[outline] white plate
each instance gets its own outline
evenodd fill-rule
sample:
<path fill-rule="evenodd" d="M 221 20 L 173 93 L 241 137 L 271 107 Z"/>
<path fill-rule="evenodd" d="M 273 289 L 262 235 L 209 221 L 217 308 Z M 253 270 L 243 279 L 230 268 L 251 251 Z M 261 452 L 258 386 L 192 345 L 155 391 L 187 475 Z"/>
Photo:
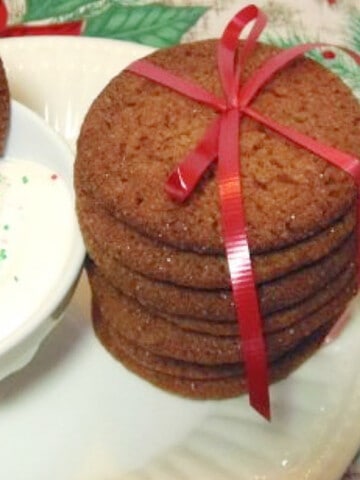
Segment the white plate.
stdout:
<path fill-rule="evenodd" d="M 270 425 L 257 416 L 248 406 L 246 397 L 222 402 L 200 402 L 185 400 L 158 390 L 127 371 L 107 354 L 94 337 L 89 321 L 89 293 L 87 283 L 84 277 L 62 323 L 45 342 L 33 362 L 23 370 L 0 384 L 0 478 L 15 480 L 82 480 L 143 479 L 272 480 L 337 480 L 360 445 L 360 336 L 359 305 L 353 304 L 352 319 L 339 339 L 323 349 L 288 379 L 271 388 L 273 420 Z M 144 47 L 112 41 L 53 37 L 45 38 L 1 40 L 0 51 L 8 71 L 12 91 L 15 97 L 40 113 L 73 145 L 83 115 L 91 100 L 113 74 L 131 60 L 149 51 Z"/>

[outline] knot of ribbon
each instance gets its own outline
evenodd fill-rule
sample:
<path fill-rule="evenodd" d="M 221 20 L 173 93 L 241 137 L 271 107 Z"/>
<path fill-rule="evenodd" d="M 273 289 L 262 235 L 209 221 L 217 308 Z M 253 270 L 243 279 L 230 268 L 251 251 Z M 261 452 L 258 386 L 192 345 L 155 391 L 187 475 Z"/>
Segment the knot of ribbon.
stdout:
<path fill-rule="evenodd" d="M 5 4 L 3 0 L 0 0 L 0 37 L 15 37 L 20 36 L 43 35 L 80 35 L 82 30 L 82 21 L 76 21 L 45 25 L 15 25 L 7 26 L 8 18 L 8 12 Z"/>
<path fill-rule="evenodd" d="M 219 75 L 225 98 L 220 98 L 197 85 L 143 59 L 130 65 L 127 70 L 167 87 L 179 93 L 211 107 L 219 114 L 206 130 L 204 136 L 197 145 L 182 161 L 171 174 L 166 182 L 165 189 L 172 199 L 182 202 L 189 197 L 207 168 L 216 160 L 219 191 L 222 230 L 242 346 L 242 352 L 248 388 L 250 404 L 265 418 L 270 419 L 269 380 L 265 340 L 262 331 L 262 323 L 246 231 L 246 224 L 241 183 L 241 152 L 239 147 L 238 134 L 241 120 L 244 116 L 248 116 L 303 148 L 326 160 L 351 175 L 359 190 L 360 186 L 360 161 L 353 156 L 328 145 L 324 144 L 285 125 L 281 125 L 251 107 L 251 103 L 261 88 L 278 72 L 298 57 L 315 48 L 328 47 L 326 43 L 314 43 L 298 45 L 276 54 L 268 59 L 240 86 L 240 80 L 245 62 L 254 50 L 258 39 L 267 22 L 265 14 L 254 5 L 249 5 L 236 14 L 226 27 L 218 43 L 217 60 Z M 238 37 L 249 23 L 253 23 L 250 31 L 240 51 L 238 51 Z M 347 53 L 360 65 L 360 56 L 349 49 L 338 47 Z M 358 205 L 358 221 L 360 209 Z"/>
<path fill-rule="evenodd" d="M 238 136 L 241 119 L 247 116 L 345 171 L 352 176 L 359 190 L 360 187 L 360 161 L 353 156 L 316 140 L 285 125 L 281 125 L 250 106 L 252 101 L 263 86 L 278 72 L 298 57 L 315 48 L 330 46 L 320 42 L 300 45 L 281 51 L 268 59 L 240 86 L 240 80 L 245 62 L 254 50 L 258 39 L 267 22 L 265 14 L 254 5 L 249 5 L 236 14 L 226 27 L 218 43 L 217 59 L 219 75 L 225 98 L 220 98 L 193 83 L 159 67 L 144 59 L 137 61 L 128 67 L 129 71 L 163 85 L 179 93 L 211 107 L 220 114 L 208 127 L 203 137 L 194 149 L 182 161 L 171 174 L 166 182 L 165 189 L 172 199 L 182 202 L 189 197 L 204 173 L 213 161 L 217 160 L 217 174 L 219 189 L 222 231 L 230 275 L 233 297 L 236 309 L 250 403 L 265 418 L 270 419 L 269 380 L 265 340 L 262 331 L 262 323 L 246 231 L 246 224 L 241 183 L 241 152 L 239 147 Z M 239 36 L 247 25 L 253 22 L 251 29 L 237 57 Z M 348 53 L 360 66 L 360 55 L 343 47 L 337 47 Z M 360 216 L 360 209 L 358 200 L 358 227 Z M 360 247 L 358 253 L 360 259 Z"/>

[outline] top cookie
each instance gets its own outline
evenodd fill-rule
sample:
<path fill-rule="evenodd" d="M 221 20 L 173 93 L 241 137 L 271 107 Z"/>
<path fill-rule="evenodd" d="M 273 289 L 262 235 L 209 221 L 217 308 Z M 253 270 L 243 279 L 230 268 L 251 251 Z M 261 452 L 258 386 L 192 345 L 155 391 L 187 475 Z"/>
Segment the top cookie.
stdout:
<path fill-rule="evenodd" d="M 75 186 L 78 191 L 83 190 L 91 194 L 116 217 L 144 234 L 177 248 L 210 253 L 223 253 L 216 175 L 216 165 L 211 167 L 190 198 L 183 204 L 174 203 L 163 190 L 167 177 L 191 149 L 195 147 L 207 127 L 217 114 L 211 109 L 155 83 L 125 71 L 115 77 L 94 102 L 85 118 L 78 141 L 78 149 L 75 167 Z M 345 213 L 355 199 L 356 191 L 353 180 L 347 174 L 249 119 L 245 118 L 242 123 L 239 138 L 241 148 L 242 184 L 250 248 L 253 253 L 265 252 L 295 243 L 325 228 Z M 360 108 L 357 100 L 339 78 L 313 61 L 304 58 L 296 61 L 278 74 L 256 97 L 252 106 L 267 116 L 347 152 L 360 156 Z M 208 40 L 161 50 L 149 56 L 149 60 L 182 77 L 188 78 L 218 95 L 222 95 L 216 64 L 216 40 Z M 244 80 L 267 58 L 277 52 L 276 48 L 259 44 L 245 68 Z"/>
<path fill-rule="evenodd" d="M 2 155 L 5 148 L 5 144 L 7 136 L 9 124 L 10 110 L 10 98 L 8 84 L 5 72 L 2 62 L 0 58 L 0 155 Z"/>

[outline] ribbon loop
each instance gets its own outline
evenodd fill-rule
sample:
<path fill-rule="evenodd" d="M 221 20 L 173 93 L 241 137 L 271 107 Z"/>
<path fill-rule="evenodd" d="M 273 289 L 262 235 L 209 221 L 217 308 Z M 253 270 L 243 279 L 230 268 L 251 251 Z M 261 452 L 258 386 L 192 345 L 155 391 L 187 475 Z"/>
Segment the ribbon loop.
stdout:
<path fill-rule="evenodd" d="M 225 96 L 230 106 L 237 107 L 238 93 L 240 78 L 245 61 L 252 52 L 256 46 L 256 42 L 266 24 L 266 16 L 254 5 L 249 5 L 235 15 L 225 29 L 218 45 L 218 64 L 219 74 Z M 246 26 L 254 20 L 256 20 L 247 38 L 236 62 L 236 55 L 239 37 Z"/>
<path fill-rule="evenodd" d="M 210 126 L 205 133 L 201 141 L 194 150 L 189 153 L 175 171 L 171 173 L 165 185 L 165 190 L 171 198 L 179 202 L 183 202 L 189 197 L 206 170 L 217 157 L 218 151 L 218 142 L 220 127 L 220 118 L 217 118 Z"/>

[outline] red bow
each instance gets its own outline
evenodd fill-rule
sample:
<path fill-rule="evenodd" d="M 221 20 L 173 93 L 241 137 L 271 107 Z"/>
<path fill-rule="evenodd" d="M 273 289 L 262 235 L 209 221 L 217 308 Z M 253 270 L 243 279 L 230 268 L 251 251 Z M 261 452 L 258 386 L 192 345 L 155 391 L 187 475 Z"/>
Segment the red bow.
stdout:
<path fill-rule="evenodd" d="M 170 176 L 166 185 L 166 190 L 173 199 L 182 202 L 189 196 L 205 171 L 213 161 L 218 160 L 218 178 L 220 197 L 222 229 L 232 285 L 233 296 L 236 307 L 251 405 L 266 418 L 270 419 L 268 372 L 265 343 L 262 332 L 262 325 L 246 232 L 246 224 L 243 205 L 240 179 L 241 175 L 240 153 L 237 141 L 240 121 L 244 116 L 248 116 L 349 173 L 360 187 L 360 161 L 353 156 L 321 143 L 288 127 L 281 125 L 252 108 L 250 104 L 258 92 L 274 75 L 297 57 L 315 48 L 325 46 L 321 43 L 299 45 L 279 53 L 266 61 L 244 84 L 240 86 L 240 76 L 245 62 L 256 46 L 256 42 L 266 23 L 266 16 L 255 5 L 250 5 L 239 12 L 228 24 L 218 44 L 218 67 L 225 98 L 219 98 L 204 89 L 165 70 L 145 60 L 139 60 L 127 68 L 132 72 L 161 84 L 197 101 L 209 105 L 220 114 L 208 128 L 199 144 L 186 157 Z M 253 19 L 255 21 L 237 60 L 235 58 L 240 33 Z M 342 47 L 359 65 L 360 55 Z"/>
<path fill-rule="evenodd" d="M 21 25 L 7 26 L 8 16 L 8 12 L 4 2 L 0 0 L 0 37 L 11 37 L 33 35 L 80 35 L 82 28 L 82 22 L 80 21 L 68 22 L 49 25 Z"/>

